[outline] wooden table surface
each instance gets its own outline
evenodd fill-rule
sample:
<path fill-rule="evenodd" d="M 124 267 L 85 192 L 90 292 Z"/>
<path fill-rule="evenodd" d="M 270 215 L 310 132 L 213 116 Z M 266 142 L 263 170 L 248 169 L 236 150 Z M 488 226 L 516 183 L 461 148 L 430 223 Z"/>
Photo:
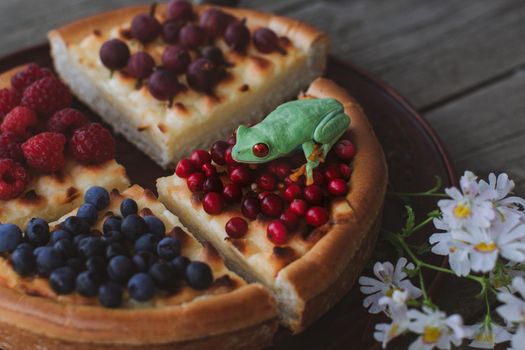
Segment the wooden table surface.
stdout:
<path fill-rule="evenodd" d="M 435 1 L 407 0 L 385 1 L 353 0 L 241 0 L 241 6 L 270 11 L 304 20 L 329 33 L 332 43 L 332 54 L 341 59 L 351 61 L 386 81 L 408 99 L 432 125 L 444 142 L 459 174 L 469 168 L 484 177 L 491 171 L 508 172 L 517 183 L 517 193 L 525 196 L 525 2 L 521 0 L 484 1 L 474 0 L 449 0 Z M 143 0 L 0 0 L 0 56 L 26 46 L 43 42 L 47 31 L 71 20 L 112 8 L 146 2 Z M 465 304 L 465 300 L 473 295 L 473 287 L 451 280 L 445 286 L 446 293 L 440 298 L 449 310 L 460 310 L 469 317 L 478 311 L 477 302 Z"/>

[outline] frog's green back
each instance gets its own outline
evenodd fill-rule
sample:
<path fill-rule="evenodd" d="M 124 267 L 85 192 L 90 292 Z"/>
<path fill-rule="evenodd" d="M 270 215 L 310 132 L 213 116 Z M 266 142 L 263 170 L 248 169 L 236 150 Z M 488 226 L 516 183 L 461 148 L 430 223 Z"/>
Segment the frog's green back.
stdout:
<path fill-rule="evenodd" d="M 262 122 L 258 124 L 264 127 L 265 124 L 276 126 L 281 124 L 282 127 L 305 124 L 316 123 L 321 120 L 324 116 L 333 111 L 342 109 L 343 107 L 341 103 L 334 99 L 304 99 L 287 102 L 281 105 L 268 115 Z"/>

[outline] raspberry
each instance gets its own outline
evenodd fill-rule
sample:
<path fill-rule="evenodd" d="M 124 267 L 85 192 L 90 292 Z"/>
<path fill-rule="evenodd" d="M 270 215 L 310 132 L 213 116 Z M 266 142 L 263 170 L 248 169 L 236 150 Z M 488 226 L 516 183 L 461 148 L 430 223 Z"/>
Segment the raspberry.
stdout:
<path fill-rule="evenodd" d="M 64 154 L 64 148 L 66 141 L 65 136 L 59 133 L 47 132 L 43 132 L 32 137 L 22 144 L 22 150 L 27 163 L 32 167 L 43 172 L 52 172 L 60 170 L 64 165 L 65 161 Z"/>
<path fill-rule="evenodd" d="M 75 109 L 71 108 L 65 108 L 55 113 L 47 122 L 46 128 L 48 131 L 61 133 L 69 136 L 77 129 L 83 126 L 88 123 L 87 118 L 79 111 Z"/>
<path fill-rule="evenodd" d="M 25 161 L 24 160 L 23 154 L 21 150 L 21 143 L 18 138 L 14 133 L 8 132 L 0 134 L 0 158 L 6 158 L 21 162 Z"/>
<path fill-rule="evenodd" d="M 38 122 L 37 116 L 30 108 L 20 106 L 15 108 L 6 115 L 1 125 L 0 124 L 0 129 L 3 133 L 7 132 L 11 132 L 23 139 L 25 139 L 30 136 L 30 129 L 36 126 Z"/>
<path fill-rule="evenodd" d="M 25 169 L 18 163 L 10 159 L 0 159 L 0 200 L 9 200 L 15 198 L 23 193 L 28 182 L 29 177 Z"/>
<path fill-rule="evenodd" d="M 22 92 L 33 83 L 45 77 L 53 76 L 53 73 L 47 69 L 43 69 L 34 63 L 30 63 L 22 70 L 16 73 L 11 79 L 11 86 L 20 92 Z"/>
<path fill-rule="evenodd" d="M 16 90 L 12 89 L 5 88 L 0 90 L 0 118 L 6 115 L 13 109 L 19 105 L 21 98 L 19 94 Z"/>
<path fill-rule="evenodd" d="M 69 107 L 72 101 L 72 97 L 69 90 L 58 78 L 52 77 L 46 77 L 31 84 L 24 92 L 22 99 L 21 104 L 32 109 L 42 116 L 47 117 L 64 108 Z"/>
<path fill-rule="evenodd" d="M 92 123 L 82 127 L 74 132 L 70 142 L 70 147 L 74 156 L 79 162 L 87 164 L 100 163 L 115 158 L 115 141 L 110 132 L 98 123 Z"/>

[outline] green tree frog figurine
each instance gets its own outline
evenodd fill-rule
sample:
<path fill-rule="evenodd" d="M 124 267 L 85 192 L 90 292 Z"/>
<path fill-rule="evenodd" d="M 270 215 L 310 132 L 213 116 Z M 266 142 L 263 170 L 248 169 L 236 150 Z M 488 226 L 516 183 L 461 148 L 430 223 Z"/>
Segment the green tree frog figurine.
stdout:
<path fill-rule="evenodd" d="M 307 184 L 313 184 L 313 169 L 323 162 L 330 149 L 345 132 L 350 124 L 350 117 L 344 113 L 344 106 L 335 99 L 325 98 L 327 99 L 307 99 L 291 101 L 283 104 L 273 111 L 261 122 L 251 127 L 239 126 L 236 133 L 236 143 L 232 150 L 232 158 L 236 161 L 242 163 L 264 163 L 286 155 L 300 147 L 302 148 L 307 162 L 289 176 L 295 181 L 302 175 L 306 173 Z"/>

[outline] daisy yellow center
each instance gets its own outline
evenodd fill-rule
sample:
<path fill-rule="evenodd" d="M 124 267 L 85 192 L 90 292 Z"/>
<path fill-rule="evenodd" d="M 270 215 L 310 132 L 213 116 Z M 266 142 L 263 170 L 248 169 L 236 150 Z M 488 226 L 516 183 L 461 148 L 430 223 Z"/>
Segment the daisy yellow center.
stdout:
<path fill-rule="evenodd" d="M 458 203 L 454 209 L 454 215 L 458 218 L 463 219 L 469 217 L 471 214 L 471 210 L 469 206 L 463 203 Z"/>
<path fill-rule="evenodd" d="M 484 242 L 478 243 L 480 244 L 475 245 L 475 249 L 478 251 L 486 253 L 491 252 L 493 252 L 497 247 L 495 243 L 493 242 L 488 243 Z"/>
<path fill-rule="evenodd" d="M 422 338 L 423 342 L 427 344 L 433 344 L 437 342 L 441 335 L 441 329 L 436 327 L 426 326 L 423 331 Z"/>
<path fill-rule="evenodd" d="M 491 344 L 495 343 L 494 342 L 494 338 L 492 332 L 481 332 L 476 335 L 475 340 L 479 342 L 483 342 Z"/>

